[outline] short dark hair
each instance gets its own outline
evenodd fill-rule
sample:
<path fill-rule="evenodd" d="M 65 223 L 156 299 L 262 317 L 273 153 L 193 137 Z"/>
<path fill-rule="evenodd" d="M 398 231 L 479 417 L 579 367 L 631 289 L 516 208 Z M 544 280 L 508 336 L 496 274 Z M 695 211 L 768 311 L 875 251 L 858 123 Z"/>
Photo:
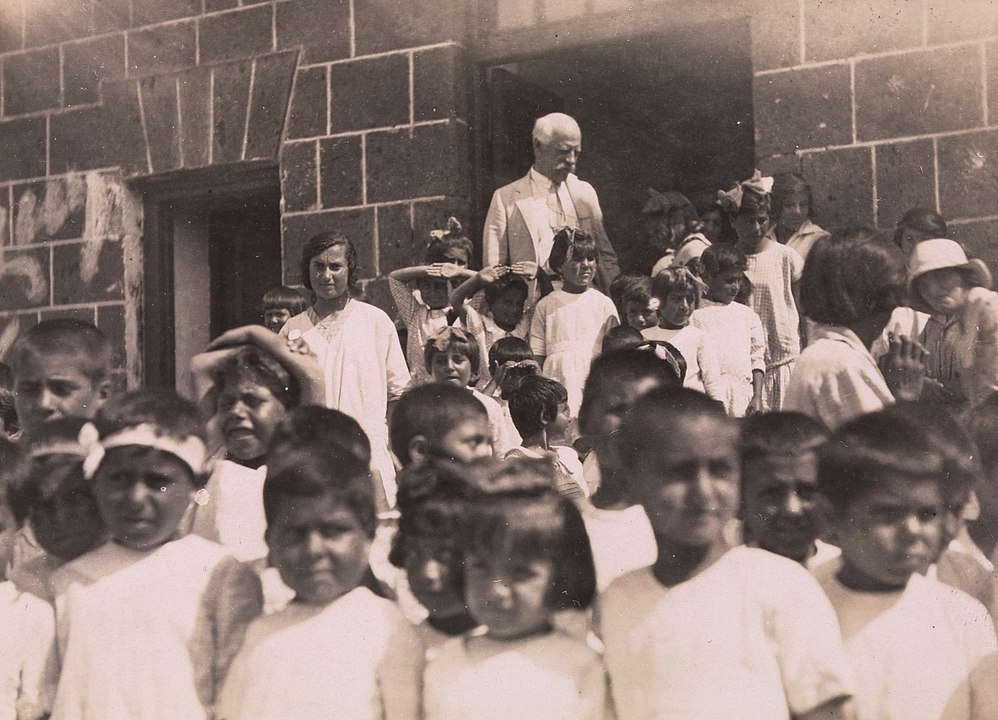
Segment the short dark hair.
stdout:
<path fill-rule="evenodd" d="M 541 431 L 547 425 L 541 421 L 542 413 L 547 417 L 549 422 L 557 416 L 559 404 L 568 400 L 567 390 L 560 382 L 543 376 L 534 374 L 525 377 L 507 393 L 503 392 L 503 399 L 507 401 L 511 419 L 521 437 L 529 437 Z"/>
<path fill-rule="evenodd" d="M 582 230 L 566 227 L 555 233 L 553 243 L 548 262 L 551 268 L 557 271 L 562 267 L 571 252 L 572 257 L 581 256 L 598 261 L 598 255 L 596 243 L 592 236 Z"/>
<path fill-rule="evenodd" d="M 788 195 L 795 192 L 802 191 L 806 194 L 808 203 L 808 219 L 814 219 L 815 213 L 811 184 L 800 174 L 793 172 L 787 173 L 780 173 L 773 176 L 773 182 L 770 214 L 771 220 L 777 220 L 782 213 L 784 203 Z"/>
<path fill-rule="evenodd" d="M 609 289 L 609 295 L 619 314 L 623 317 L 626 303 L 630 301 L 647 304 L 652 297 L 650 276 L 638 273 L 621 273 L 611 283 Z"/>
<path fill-rule="evenodd" d="M 334 231 L 315 234 L 305 242 L 302 248 L 300 271 L 300 277 L 302 284 L 305 288 L 311 288 L 310 267 L 311 260 L 333 246 L 343 246 L 348 268 L 348 287 L 355 292 L 358 279 L 358 269 L 359 261 L 357 251 L 349 236 L 342 232 Z"/>
<path fill-rule="evenodd" d="M 644 344 L 645 340 L 640 331 L 629 325 L 624 324 L 615 326 L 607 331 L 604 336 L 601 345 L 601 352 L 606 353 L 618 350 L 626 350 L 638 348 Z"/>
<path fill-rule="evenodd" d="M 657 274 L 652 280 L 652 294 L 664 304 L 670 294 L 677 292 L 692 292 L 699 302 L 701 295 L 700 287 L 691 275 L 691 271 L 684 268 L 666 268 Z"/>
<path fill-rule="evenodd" d="M 891 311 L 903 301 L 905 282 L 905 266 L 901 251 L 873 228 L 859 227 L 839 231 L 830 236 L 819 238 L 809 252 L 801 280 L 801 303 L 805 315 L 815 322 L 830 325 L 847 326 L 878 311 Z"/>
<path fill-rule="evenodd" d="M 486 302 L 489 306 L 496 302 L 509 292 L 515 292 L 520 295 L 525 301 L 529 294 L 529 288 L 524 278 L 517 274 L 513 273 L 507 273 L 496 280 L 494 283 L 486 284 L 483 290 L 484 297 Z"/>
<path fill-rule="evenodd" d="M 622 384 L 646 378 L 656 379 L 661 386 L 677 386 L 682 383 L 670 363 L 651 352 L 639 350 L 625 349 L 610 351 L 599 356 L 593 361 L 586 381 L 578 418 L 580 428 L 585 434 L 592 419 L 593 407 L 606 391 Z"/>
<path fill-rule="evenodd" d="M 315 405 L 293 408 L 275 430 L 272 442 L 272 453 L 304 446 L 330 446 L 341 448 L 349 453 L 364 465 L 371 465 L 371 449 L 368 437 L 358 422 L 352 417 L 340 411 Z"/>
<path fill-rule="evenodd" d="M 477 496 L 469 502 L 464 530 L 467 553 L 506 558 L 515 557 L 550 560 L 554 572 L 546 598 L 546 606 L 553 610 L 582 609 L 590 605 L 595 595 L 596 581 L 591 547 L 588 534 L 578 508 L 554 489 L 554 468 L 545 460 L 512 457 L 502 461 L 493 461 L 493 469 Z"/>
<path fill-rule="evenodd" d="M 470 418 L 487 417 L 487 412 L 483 404 L 466 389 L 440 383 L 428 383 L 411 389 L 404 393 L 395 406 L 389 427 L 389 437 L 392 451 L 405 467 L 412 463 L 408 445 L 415 436 L 425 436 L 431 445 L 437 445 L 440 439 L 460 423 Z"/>
<path fill-rule="evenodd" d="M 786 411 L 775 411 L 748 416 L 742 420 L 741 443 L 742 461 L 746 462 L 761 457 L 780 454 L 789 455 L 817 451 L 830 437 L 829 431 L 820 423 L 803 413 Z"/>
<path fill-rule="evenodd" d="M 304 500 L 333 496 L 349 507 L 368 536 L 373 537 L 377 523 L 373 484 L 368 467 L 347 449 L 325 443 L 305 444 L 292 448 L 285 448 L 278 452 L 272 452 L 268 463 L 267 474 L 263 489 L 263 505 L 268 526 L 273 524 L 286 503 L 294 504 Z"/>
<path fill-rule="evenodd" d="M 398 530 L 393 539 L 388 559 L 391 564 L 400 568 L 405 567 L 406 539 L 416 536 L 432 535 L 439 538 L 452 539 L 459 545 L 467 501 L 473 496 L 474 490 L 465 475 L 466 468 L 452 461 L 432 459 L 425 463 L 403 469 L 396 478 L 398 488 L 396 506 L 399 513 Z"/>
<path fill-rule="evenodd" d="M 269 354 L 251 346 L 245 346 L 224 361 L 214 374 L 215 386 L 219 393 L 223 392 L 227 384 L 232 380 L 247 380 L 252 383 L 267 388 L 276 399 L 287 409 L 298 406 L 300 399 L 300 389 L 298 381 L 288 372 L 286 368 Z"/>
<path fill-rule="evenodd" d="M 682 387 L 660 387 L 650 391 L 638 400 L 622 422 L 616 442 L 620 456 L 632 458 L 636 463 L 652 449 L 659 447 L 670 439 L 669 428 L 677 424 L 704 417 L 709 417 L 723 423 L 732 423 L 721 403 L 698 391 Z"/>
<path fill-rule="evenodd" d="M 909 418 L 893 412 L 880 411 L 862 416 L 840 427 L 820 450 L 818 475 L 819 489 L 837 515 L 844 516 L 851 506 L 875 490 L 888 478 L 900 476 L 916 480 L 930 480 L 937 483 L 948 502 L 955 498 L 951 481 L 952 466 L 923 428 Z"/>
<path fill-rule="evenodd" d="M 281 285 L 265 292 L 262 298 L 262 307 L 264 311 L 281 309 L 286 310 L 293 316 L 304 312 L 311 304 L 305 290 Z"/>
<path fill-rule="evenodd" d="M 67 318 L 57 318 L 43 321 L 25 331 L 16 339 L 11 352 L 12 364 L 17 376 L 17 368 L 32 355 L 58 355 L 73 359 L 78 369 L 94 383 L 103 381 L 110 372 L 112 365 L 112 347 L 105 335 L 93 323 Z"/>
<path fill-rule="evenodd" d="M 714 277 L 731 270 L 737 270 L 743 272 L 747 269 L 747 260 L 745 254 L 734 245 L 720 243 L 716 243 L 705 249 L 700 258 L 700 269 L 705 277 Z"/>
<path fill-rule="evenodd" d="M 897 223 L 894 238 L 896 244 L 900 246 L 904 231 L 904 227 L 919 231 L 937 238 L 948 238 L 947 224 L 944 217 L 933 210 L 924 207 L 916 206 L 907 211 Z"/>
<path fill-rule="evenodd" d="M 508 336 L 496 340 L 489 350 L 489 361 L 490 367 L 495 366 L 497 367 L 506 362 L 518 362 L 533 359 L 534 357 L 529 345 L 525 340 L 515 336 Z"/>
<path fill-rule="evenodd" d="M 466 356 L 470 361 L 472 373 L 472 382 L 474 382 L 480 370 L 481 357 L 477 340 L 469 333 L 459 328 L 448 326 L 440 330 L 428 339 L 424 347 L 424 361 L 426 370 L 430 372 L 434 356 L 442 352 L 457 352 Z"/>

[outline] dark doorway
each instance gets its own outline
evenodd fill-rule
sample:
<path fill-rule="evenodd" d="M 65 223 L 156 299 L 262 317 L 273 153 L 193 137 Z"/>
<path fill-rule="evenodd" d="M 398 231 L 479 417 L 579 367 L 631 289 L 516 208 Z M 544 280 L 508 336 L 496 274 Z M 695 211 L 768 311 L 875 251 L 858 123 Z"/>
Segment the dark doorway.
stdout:
<path fill-rule="evenodd" d="M 575 116 L 583 130 L 583 151 L 578 168 L 579 176 L 594 185 L 600 197 L 607 231 L 619 254 L 623 269 L 651 267 L 646 253 L 640 245 L 639 213 L 649 186 L 661 191 L 677 189 L 699 206 L 709 203 L 717 190 L 751 174 L 754 158 L 750 29 L 747 20 L 729 20 L 586 44 L 534 55 L 515 62 L 490 64 L 485 70 L 488 131 L 483 136 L 482 208 L 486 207 L 494 189 L 525 174 L 532 161 L 530 134 L 535 117 L 556 110 Z"/>
<path fill-rule="evenodd" d="M 210 339 L 235 326 L 262 322 L 261 299 L 265 291 L 282 283 L 282 262 L 280 224 L 280 190 L 276 166 L 248 164 L 244 167 L 194 171 L 144 180 L 139 185 L 145 196 L 144 291 L 142 310 L 144 381 L 147 386 L 173 387 L 183 395 L 190 391 L 189 358 L 203 350 Z"/>

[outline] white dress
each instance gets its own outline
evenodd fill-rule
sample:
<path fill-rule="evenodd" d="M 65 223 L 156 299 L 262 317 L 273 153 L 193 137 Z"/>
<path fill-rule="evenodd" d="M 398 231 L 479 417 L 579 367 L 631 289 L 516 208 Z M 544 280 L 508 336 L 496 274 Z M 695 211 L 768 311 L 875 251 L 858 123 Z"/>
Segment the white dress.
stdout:
<path fill-rule="evenodd" d="M 567 390 L 569 407 L 572 418 L 577 417 L 584 386 L 593 358 L 600 353 L 604 332 L 620 323 L 616 308 L 607 296 L 590 287 L 584 293 L 571 293 L 557 289 L 540 300 L 536 306 L 531 325 L 530 342 L 532 353 L 545 357 L 543 374 L 562 383 Z"/>
<path fill-rule="evenodd" d="M 998 718 L 998 647 L 992 622 L 985 607 L 963 592 L 916 574 L 912 576 L 906 588 L 898 592 L 868 593 L 849 590 L 835 577 L 842 563 L 833 560 L 814 571 L 837 613 L 848 655 L 855 671 L 857 684 L 854 700 L 859 720 L 981 720 Z"/>
<path fill-rule="evenodd" d="M 452 640 L 440 647 L 427 667 L 425 677 L 424 720 L 528 720 L 603 720 L 606 708 L 606 676 L 600 657 L 584 641 L 558 630 L 509 642 L 493 639 L 478 631 Z"/>
<path fill-rule="evenodd" d="M 641 334 L 648 340 L 669 342 L 680 352 L 687 365 L 683 386 L 705 393 L 713 399 L 723 402 L 726 398 L 726 388 L 721 372 L 720 357 L 714 345 L 713 340 L 707 333 L 691 323 L 680 329 L 670 329 L 658 327 L 645 328 Z"/>
<path fill-rule="evenodd" d="M 388 402 L 401 396 L 411 379 L 394 324 L 388 316 L 378 308 L 351 298 L 336 316 L 320 320 L 312 309 L 291 318 L 280 331 L 284 337 L 296 329 L 317 356 L 325 376 L 327 407 L 339 410 L 355 418 L 369 437 L 372 455 L 372 468 L 379 472 L 390 505 L 394 505 L 395 485 L 395 470 L 389 449 L 386 418 Z"/>
<path fill-rule="evenodd" d="M 603 594 L 597 609 L 614 701 L 620 720 L 787 720 L 851 693 L 853 683 L 834 611 L 815 579 L 798 563 L 763 550 L 741 546 L 730 549 L 712 565 L 693 578 L 666 589 L 646 567 L 616 579 Z"/>
<path fill-rule="evenodd" d="M 219 704 L 218 720 L 326 720 L 333 717 L 348 720 L 414 720 L 419 716 L 420 680 L 424 665 L 425 647 L 396 605 L 359 586 L 325 607 L 293 602 L 282 611 L 256 620 L 249 628 L 243 648 L 232 665 Z"/>
<path fill-rule="evenodd" d="M 58 676 L 53 608 L 49 603 L 33 595 L 19 591 L 11 581 L 0 583 L 0 624 L 3 640 L 3 649 L 0 653 L 0 720 L 37 720 L 50 712 Z"/>
<path fill-rule="evenodd" d="M 147 551 L 136 551 L 111 542 L 63 566 L 53 577 L 56 598 L 57 628 L 62 670 L 52 718 L 58 720 L 197 720 L 209 717 L 223 678 L 242 641 L 247 626 L 263 607 L 259 581 L 251 569 L 235 560 L 223 547 L 194 534 Z"/>
<path fill-rule="evenodd" d="M 710 339 L 719 359 L 719 367 L 725 394 L 724 401 L 728 414 L 737 417 L 743 416 L 753 396 L 753 371 L 765 372 L 765 336 L 760 318 L 751 308 L 736 302 L 723 304 L 704 298 L 691 317 L 691 324 L 705 332 Z"/>

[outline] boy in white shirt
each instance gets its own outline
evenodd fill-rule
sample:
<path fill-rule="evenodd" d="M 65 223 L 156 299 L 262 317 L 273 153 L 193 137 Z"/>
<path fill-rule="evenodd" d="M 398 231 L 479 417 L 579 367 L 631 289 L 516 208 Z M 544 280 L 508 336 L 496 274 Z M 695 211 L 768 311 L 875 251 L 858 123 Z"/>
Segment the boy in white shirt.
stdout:
<path fill-rule="evenodd" d="M 616 441 L 619 455 L 631 458 L 630 492 L 645 509 L 654 531 L 659 555 L 654 565 L 618 577 L 604 593 L 597 608 L 614 700 L 620 720 L 707 719 L 842 718 L 852 684 L 834 613 L 816 582 L 804 568 L 786 558 L 755 548 L 729 546 L 724 533 L 739 504 L 740 469 L 737 426 L 727 417 L 722 406 L 698 392 L 682 388 L 660 388 L 640 398 L 625 420 Z"/>
<path fill-rule="evenodd" d="M 857 677 L 855 703 L 859 720 L 984 720 L 998 717 L 998 645 L 991 620 L 984 606 L 964 593 L 919 574 L 939 554 L 947 508 L 961 493 L 961 472 L 919 424 L 895 412 L 883 411 L 858 418 L 839 429 L 819 454 L 819 487 L 831 506 L 834 538 L 842 551 L 842 558 L 815 571 L 838 615 L 845 646 Z"/>

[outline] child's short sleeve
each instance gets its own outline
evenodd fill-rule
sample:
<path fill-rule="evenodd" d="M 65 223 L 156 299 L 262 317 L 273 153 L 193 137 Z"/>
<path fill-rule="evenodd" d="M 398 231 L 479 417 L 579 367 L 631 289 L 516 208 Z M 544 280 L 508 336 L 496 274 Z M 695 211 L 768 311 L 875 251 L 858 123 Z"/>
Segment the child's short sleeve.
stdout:
<path fill-rule="evenodd" d="M 839 624 L 833 607 L 818 583 L 803 567 L 781 561 L 773 570 L 780 574 L 769 579 L 759 578 L 759 588 L 768 587 L 767 628 L 776 649 L 776 655 L 788 704 L 794 715 L 804 714 L 833 700 L 852 695 L 854 684 L 848 659 L 843 646 Z"/>
<path fill-rule="evenodd" d="M 415 319 L 416 311 L 418 305 L 411 289 L 408 284 L 399 281 L 389 276 L 388 280 L 390 293 L 398 311 L 398 315 L 402 320 L 408 329 Z"/>
<path fill-rule="evenodd" d="M 804 264 L 804 260 L 800 254 L 794 249 L 784 246 L 787 255 L 789 259 L 791 280 L 795 283 L 801 280 Z"/>
<path fill-rule="evenodd" d="M 58 665 L 55 642 L 55 624 L 53 608 L 46 602 L 31 595 L 22 595 L 22 605 L 23 617 L 17 620 L 29 632 L 24 638 L 25 653 L 20 669 L 20 682 L 16 702 L 16 717 L 20 720 L 33 720 L 44 717 L 51 711 L 58 679 Z M 4 638 L 8 642 L 7 652 L 11 651 L 10 643 L 15 643 L 19 638 L 8 637 Z"/>
<path fill-rule="evenodd" d="M 545 298 L 536 305 L 531 321 L 529 342 L 532 353 L 536 356 L 547 356 L 546 341 L 546 313 L 548 308 L 548 304 Z"/>

